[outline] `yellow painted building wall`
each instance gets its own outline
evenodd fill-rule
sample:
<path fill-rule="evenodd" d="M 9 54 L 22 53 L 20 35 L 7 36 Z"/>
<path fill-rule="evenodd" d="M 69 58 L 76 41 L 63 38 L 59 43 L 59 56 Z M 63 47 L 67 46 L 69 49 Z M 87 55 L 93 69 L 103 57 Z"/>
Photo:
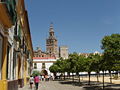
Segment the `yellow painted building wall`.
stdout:
<path fill-rule="evenodd" d="M 6 73 L 6 68 L 7 62 L 6 64 L 7 60 L 7 47 L 8 41 L 7 37 L 4 37 L 3 42 L 3 58 L 2 71 L 2 80 L 0 80 L 0 90 L 7 90 L 7 86 Z"/>
<path fill-rule="evenodd" d="M 7 81 L 5 80 L 0 80 L 0 90 L 7 90 L 8 85 L 7 87 Z"/>
<path fill-rule="evenodd" d="M 8 37 L 8 29 L 7 31 L 9 25 L 9 28 L 13 26 L 12 25 L 10 22 L 7 22 L 10 20 L 6 19 L 5 18 L 4 16 L 6 16 L 2 14 L 2 11 L 1 14 L 4 18 L 2 18 L 2 20 L 7 20 L 6 21 L 5 25 L 7 23 L 8 24 L 7 27 L 3 27 L 5 28 L 5 36 L 3 40 L 3 56 L 2 63 L 3 61 L 2 68 L 2 73 L 1 71 L 2 75 L 2 80 L 0 80 L 0 90 L 7 90 L 7 89 L 9 85 L 8 81 L 6 79 L 6 73 L 7 75 L 6 71 L 7 59 L 7 51 L 8 39 L 7 35 Z M 15 72 L 16 76 L 15 74 L 16 78 L 16 80 L 19 79 L 24 79 L 24 85 L 28 84 L 27 83 L 27 74 L 28 76 L 27 72 L 28 74 L 27 67 L 27 58 L 24 58 L 24 70 L 23 74 L 24 72 L 24 77 L 22 77 L 21 72 L 22 74 L 22 70 L 21 69 L 22 69 L 22 65 L 19 67 L 21 68 L 19 74 L 18 75 L 19 62 L 17 62 L 16 69 L 15 67 L 16 70 L 16 74 Z M 19 6 L 20 6 L 19 8 L 20 10 L 18 10 L 17 14 L 19 12 L 20 13 L 21 12 L 21 6 L 25 6 L 24 5 L 24 0 L 19 0 L 17 1 L 21 2 Z M 28 44 L 30 43 L 26 42 L 29 46 L 29 47 L 27 45 L 27 49 L 30 48 L 28 49 L 33 50 L 31 49 L 32 45 L 32 42 L 30 45 Z M 23 33 L 28 33 L 28 32 L 26 29 L 26 31 L 23 29 L 25 32 Z M 6 15 L 10 15 L 9 14 L 5 12 Z M 20 18 L 24 19 L 22 15 Z M 30 38 L 30 36 L 30 34 L 29 37 L 27 36 L 24 37 Z M 26 26 L 27 27 L 27 24 L 24 23 Z M 28 23 L 27 20 L 26 22 Z M 1 21 L 1 17 L 0 20 Z M 1 23 L 3 23 L 2 21 Z M 28 39 L 30 40 L 32 39 Z M 32 52 L 34 51 L 30 51 Z M 28 28 L 29 29 L 28 27 L 27 30 Z"/>
<path fill-rule="evenodd" d="M 25 59 L 24 61 L 24 85 L 28 84 L 27 83 L 27 63 Z"/>

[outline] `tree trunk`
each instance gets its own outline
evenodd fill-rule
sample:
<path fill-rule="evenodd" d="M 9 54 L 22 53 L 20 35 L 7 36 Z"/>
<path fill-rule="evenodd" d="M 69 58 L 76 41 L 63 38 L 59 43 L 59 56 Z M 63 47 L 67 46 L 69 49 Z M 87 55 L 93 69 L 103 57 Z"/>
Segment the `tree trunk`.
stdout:
<path fill-rule="evenodd" d="M 112 83 L 112 79 L 111 70 L 109 70 L 110 79 L 110 83 Z"/>
<path fill-rule="evenodd" d="M 77 73 L 76 73 L 79 79 L 79 84 L 80 82 L 80 76 L 78 71 Z"/>
<path fill-rule="evenodd" d="M 99 82 L 99 72 L 97 70 L 97 82 Z"/>
<path fill-rule="evenodd" d="M 67 80 L 69 77 L 69 75 L 67 71 Z"/>
<path fill-rule="evenodd" d="M 90 72 L 88 72 L 89 78 L 88 86 L 89 84 L 90 86 Z"/>
<path fill-rule="evenodd" d="M 56 78 L 56 73 L 53 73 L 54 77 L 55 80 Z"/>
<path fill-rule="evenodd" d="M 73 83 L 74 81 L 74 76 L 72 72 Z"/>
<path fill-rule="evenodd" d="M 65 79 L 65 71 L 64 73 L 64 81 Z"/>
<path fill-rule="evenodd" d="M 117 69 L 117 77 L 119 77 L 119 74 Z"/>
<path fill-rule="evenodd" d="M 61 76 L 60 74 L 59 78 L 61 81 L 63 77 L 63 73 L 61 73 Z"/>
<path fill-rule="evenodd" d="M 70 73 L 68 73 L 69 78 L 70 80 Z"/>
<path fill-rule="evenodd" d="M 104 90 L 105 86 L 104 85 L 104 70 L 103 72 L 103 90 Z"/>
<path fill-rule="evenodd" d="M 120 75 L 120 71 L 118 71 L 118 78 Z"/>
<path fill-rule="evenodd" d="M 80 82 L 80 75 L 78 73 L 79 77 L 79 84 Z"/>

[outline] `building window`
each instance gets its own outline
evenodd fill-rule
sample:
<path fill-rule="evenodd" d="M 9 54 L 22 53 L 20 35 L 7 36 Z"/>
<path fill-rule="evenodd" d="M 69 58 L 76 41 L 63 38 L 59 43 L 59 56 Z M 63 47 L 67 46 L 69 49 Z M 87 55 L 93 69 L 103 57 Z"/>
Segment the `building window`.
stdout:
<path fill-rule="evenodd" d="M 2 55 L 3 51 L 2 53 L 3 43 L 3 38 L 0 34 L 0 81 L 1 79 L 1 75 L 2 69 L 1 65 L 2 67 Z"/>
<path fill-rule="evenodd" d="M 11 58 L 11 45 L 9 44 L 7 48 L 7 63 L 6 76 L 7 79 L 10 80 L 11 70 L 11 60 L 10 62 Z"/>
<path fill-rule="evenodd" d="M 47 68 L 45 67 L 45 63 L 42 63 L 42 69 L 43 69 Z"/>
<path fill-rule="evenodd" d="M 13 56 L 13 67 L 12 71 L 13 81 L 16 77 L 16 53 L 14 49 Z"/>
<path fill-rule="evenodd" d="M 37 69 L 37 63 L 34 63 L 34 69 Z"/>

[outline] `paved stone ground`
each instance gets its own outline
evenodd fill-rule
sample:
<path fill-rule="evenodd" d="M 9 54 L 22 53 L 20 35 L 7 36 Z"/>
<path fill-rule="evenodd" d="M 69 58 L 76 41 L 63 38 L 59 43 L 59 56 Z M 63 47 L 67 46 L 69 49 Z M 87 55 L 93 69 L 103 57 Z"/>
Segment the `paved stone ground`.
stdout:
<path fill-rule="evenodd" d="M 102 90 L 97 88 L 99 87 L 94 86 L 84 85 L 82 85 L 81 86 L 77 83 L 75 83 L 73 84 L 72 82 L 68 81 L 41 81 L 39 84 L 39 90 Z M 30 89 L 29 84 L 25 86 L 22 88 L 17 89 L 19 90 L 30 90 L 32 89 Z M 112 87 L 110 86 L 109 85 L 110 89 L 105 88 L 107 89 L 104 90 L 120 90 L 120 86 L 116 87 L 116 85 L 114 89 L 110 88 Z M 34 87 L 35 87 L 33 84 L 33 89 L 32 90 L 36 90 L 35 89 Z"/>
<path fill-rule="evenodd" d="M 69 83 L 61 83 L 58 81 L 41 81 L 39 84 L 39 90 L 94 90 L 92 89 L 84 89 L 83 87 L 72 85 Z M 30 89 L 29 85 L 26 85 L 25 87 L 17 89 L 20 90 L 30 90 L 32 89 Z M 33 84 L 33 89 L 32 90 L 34 90 L 35 90 L 34 86 L 35 87 Z"/>

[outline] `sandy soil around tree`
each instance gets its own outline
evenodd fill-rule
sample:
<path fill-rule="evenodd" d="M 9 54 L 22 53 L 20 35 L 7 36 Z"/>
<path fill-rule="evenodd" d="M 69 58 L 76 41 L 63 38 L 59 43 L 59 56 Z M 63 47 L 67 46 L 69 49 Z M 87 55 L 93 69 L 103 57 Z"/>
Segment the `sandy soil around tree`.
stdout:
<path fill-rule="evenodd" d="M 120 84 L 120 78 L 116 79 L 118 80 L 112 78 L 112 83 L 115 84 Z M 104 78 L 104 82 L 109 83 L 110 83 L 110 77 L 109 76 L 105 76 Z M 81 81 L 88 81 L 89 79 L 87 75 L 87 77 L 83 76 L 85 77 L 81 77 Z M 91 76 L 90 81 L 97 81 L 97 77 L 95 76 Z M 101 75 L 99 78 L 99 82 L 103 82 L 103 77 Z"/>

